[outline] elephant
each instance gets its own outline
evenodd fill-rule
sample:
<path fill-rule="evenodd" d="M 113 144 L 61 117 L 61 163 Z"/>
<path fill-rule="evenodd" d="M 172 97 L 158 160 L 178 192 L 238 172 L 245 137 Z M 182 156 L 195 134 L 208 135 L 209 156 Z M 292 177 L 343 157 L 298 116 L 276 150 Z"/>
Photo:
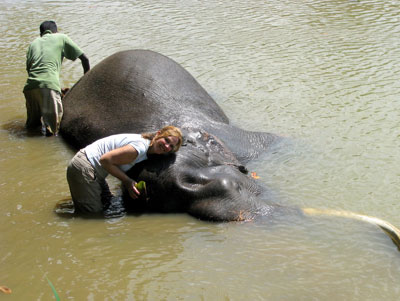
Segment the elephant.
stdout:
<path fill-rule="evenodd" d="M 247 221 L 280 213 L 290 212 L 309 215 L 318 212 L 311 209 L 291 208 L 281 206 L 272 200 L 267 189 L 252 177 L 248 172 L 246 164 L 268 151 L 284 138 L 271 133 L 247 131 L 231 124 L 228 118 L 220 107 L 190 73 L 172 59 L 153 51 L 137 49 L 118 52 L 106 58 L 87 73 L 70 89 L 63 99 L 64 115 L 61 124 L 60 133 L 69 144 L 76 148 L 81 148 L 100 138 L 119 133 L 135 133 L 152 132 L 167 125 L 175 125 L 183 131 L 184 142 L 179 152 L 166 156 L 156 156 L 149 160 L 143 161 L 133 167 L 127 174 L 137 181 L 144 181 L 147 187 L 146 196 L 134 201 L 130 199 L 127 193 L 123 194 L 125 207 L 128 212 L 142 213 L 147 212 L 176 213 L 187 213 L 198 219 L 217 222 L 240 221 Z M 339 214 L 334 212 L 333 215 L 350 216 L 372 222 L 385 230 L 400 249 L 400 232 L 396 227 L 378 219 L 368 219 L 356 214 Z"/>

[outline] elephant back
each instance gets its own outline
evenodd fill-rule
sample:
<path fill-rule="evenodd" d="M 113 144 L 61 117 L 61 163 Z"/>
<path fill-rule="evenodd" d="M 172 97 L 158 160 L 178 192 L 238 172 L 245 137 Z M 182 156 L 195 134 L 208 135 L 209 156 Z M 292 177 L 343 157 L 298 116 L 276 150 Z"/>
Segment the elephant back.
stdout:
<path fill-rule="evenodd" d="M 100 138 L 114 134 L 128 132 L 140 133 L 154 131 L 168 124 L 183 126 L 195 118 L 198 126 L 212 122 L 228 124 L 229 120 L 221 109 L 190 73 L 173 60 L 153 51 L 145 50 L 130 50 L 116 53 L 100 62 L 80 79 L 67 94 L 63 100 L 64 110 L 63 120 L 61 124 L 61 133 L 68 142 L 79 149 Z"/>

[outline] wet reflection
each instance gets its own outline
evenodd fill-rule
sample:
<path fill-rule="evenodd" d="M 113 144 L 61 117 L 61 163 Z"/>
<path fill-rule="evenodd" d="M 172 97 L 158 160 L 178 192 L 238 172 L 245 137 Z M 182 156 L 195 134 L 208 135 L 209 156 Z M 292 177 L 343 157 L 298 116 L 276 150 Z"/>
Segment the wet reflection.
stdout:
<path fill-rule="evenodd" d="M 40 128 L 38 127 L 37 129 L 33 130 L 34 129 L 29 129 L 29 130 L 25 128 L 25 122 L 21 120 L 16 120 L 14 121 L 10 121 L 6 123 L 3 123 L 1 126 L 3 130 L 8 131 L 9 134 L 17 138 L 29 137 L 33 137 L 42 136 L 40 132 Z"/>
<path fill-rule="evenodd" d="M 279 215 L 268 221 L 258 223 L 224 224 L 203 223 L 185 215 L 154 215 L 128 216 L 120 213 L 118 203 L 112 205 L 107 218 L 88 219 L 66 212 L 58 214 L 53 211 L 57 201 L 70 197 L 65 175 L 67 163 L 75 153 L 58 137 L 48 139 L 37 133 L 28 133 L 24 128 L 26 110 L 22 89 L 26 79 L 25 54 L 28 46 L 38 35 L 38 25 L 45 19 L 55 19 L 61 32 L 68 34 L 88 55 L 93 66 L 116 51 L 137 48 L 154 50 L 170 57 L 185 67 L 223 108 L 233 124 L 249 130 L 266 131 L 291 137 L 292 143 L 270 153 L 248 168 L 279 196 L 279 204 L 294 207 L 342 209 L 379 217 L 399 226 L 400 196 L 399 165 L 400 57 L 398 42 L 400 38 L 400 4 L 396 1 L 354 1 L 350 0 L 316 1 L 151 1 L 57 1 L 7 0 L 0 2 L 0 24 L 5 34 L 0 38 L 0 126 L 2 156 L 0 162 L 1 242 L 0 247 L 1 285 L 8 286 L 17 300 L 46 299 L 54 298 L 45 277 L 51 279 L 62 299 L 91 300 L 179 299 L 186 295 L 188 299 L 335 300 L 398 300 L 400 278 L 400 262 L 397 249 L 381 230 L 363 223 L 335 218 L 308 218 L 292 215 Z M 75 62 L 64 62 L 60 79 L 63 87 L 71 87 L 82 75 L 81 67 Z"/>

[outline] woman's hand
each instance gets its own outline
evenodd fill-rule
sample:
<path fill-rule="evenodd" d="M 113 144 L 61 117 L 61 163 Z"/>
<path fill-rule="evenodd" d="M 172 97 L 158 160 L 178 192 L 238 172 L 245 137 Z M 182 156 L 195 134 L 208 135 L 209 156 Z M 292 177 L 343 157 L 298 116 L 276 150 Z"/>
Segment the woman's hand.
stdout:
<path fill-rule="evenodd" d="M 138 198 L 140 194 L 139 190 L 135 187 L 136 182 L 130 178 L 123 182 L 123 183 L 126 188 L 127 189 L 129 194 L 131 198 L 136 199 Z"/>
<path fill-rule="evenodd" d="M 112 175 L 120 180 L 124 185 L 128 191 L 131 198 L 136 199 L 138 198 L 140 194 L 139 190 L 135 186 L 136 182 L 123 172 L 119 167 L 119 165 L 128 164 L 132 162 L 137 158 L 138 154 L 135 148 L 131 145 L 127 145 L 120 148 L 115 149 L 101 156 L 100 161 L 102 167 Z"/>

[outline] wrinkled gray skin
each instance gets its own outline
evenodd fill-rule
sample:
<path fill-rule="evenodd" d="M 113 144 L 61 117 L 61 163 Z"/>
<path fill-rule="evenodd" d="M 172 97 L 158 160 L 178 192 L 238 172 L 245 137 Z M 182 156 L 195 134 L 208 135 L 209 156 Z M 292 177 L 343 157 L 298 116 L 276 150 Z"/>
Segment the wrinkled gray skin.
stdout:
<path fill-rule="evenodd" d="M 167 125 L 174 125 L 182 129 L 186 141 L 178 153 L 166 156 L 155 156 L 134 166 L 128 173 L 137 181 L 144 180 L 147 185 L 147 199 L 131 200 L 125 193 L 126 209 L 132 212 L 162 212 L 167 213 L 186 212 L 199 219 L 214 221 L 250 220 L 258 216 L 270 215 L 278 206 L 269 205 L 259 196 L 266 191 L 246 173 L 245 164 L 257 157 L 279 138 L 273 134 L 246 131 L 229 124 L 228 118 L 217 104 L 190 74 L 174 61 L 160 54 L 145 50 L 132 50 L 117 53 L 107 58 L 89 71 L 67 94 L 64 99 L 64 116 L 61 125 L 61 134 L 74 148 L 81 148 L 100 138 L 117 133 L 134 133 L 153 132 Z"/>

